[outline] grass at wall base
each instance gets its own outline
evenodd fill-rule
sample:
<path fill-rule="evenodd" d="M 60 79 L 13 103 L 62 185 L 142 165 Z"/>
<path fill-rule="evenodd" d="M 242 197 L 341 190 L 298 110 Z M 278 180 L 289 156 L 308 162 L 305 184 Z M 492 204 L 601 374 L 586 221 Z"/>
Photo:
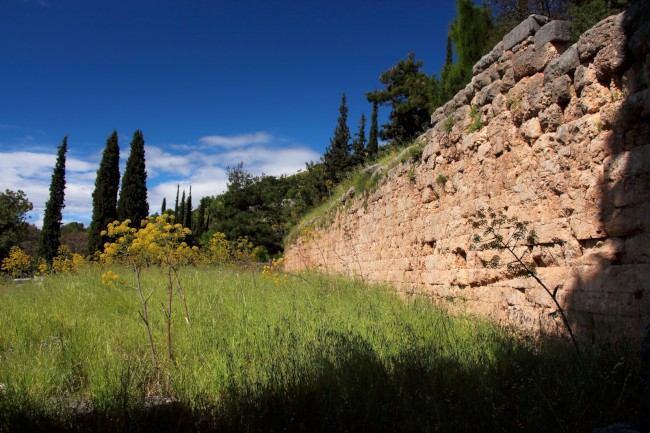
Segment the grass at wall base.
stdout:
<path fill-rule="evenodd" d="M 174 359 L 160 367 L 169 375 L 169 399 L 160 397 L 147 339 L 138 311 L 141 306 L 135 290 L 124 285 L 102 286 L 100 270 L 89 269 L 75 275 L 48 276 L 44 281 L 1 287 L 0 301 L 0 431 L 506 431 L 589 431 L 594 427 L 638 418 L 643 404 L 638 346 L 625 344 L 584 346 L 582 356 L 578 358 L 570 342 L 549 337 L 529 338 L 485 321 L 466 317 L 453 318 L 424 300 L 405 302 L 391 290 L 341 278 L 313 274 L 270 280 L 258 272 L 216 267 L 189 267 L 179 270 L 192 320 L 186 325 L 181 307 L 173 311 Z M 150 324 L 156 351 L 165 352 L 166 318 L 161 306 L 166 300 L 167 275 L 163 269 L 147 268 L 140 275 L 143 286 L 152 289 Z M 127 275 L 124 269 L 114 268 L 115 273 Z"/>

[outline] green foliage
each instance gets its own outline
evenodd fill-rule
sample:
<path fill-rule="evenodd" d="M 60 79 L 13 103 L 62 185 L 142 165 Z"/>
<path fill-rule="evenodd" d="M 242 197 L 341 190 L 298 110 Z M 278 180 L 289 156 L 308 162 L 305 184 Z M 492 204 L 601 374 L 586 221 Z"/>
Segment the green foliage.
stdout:
<path fill-rule="evenodd" d="M 133 301 L 134 289 L 124 286 L 100 287 L 100 270 L 91 270 L 72 276 L 50 276 L 41 284 L 28 284 L 0 292 L 0 348 L 0 431 L 284 431 L 478 431 L 497 432 L 589 431 L 622 420 L 633 420 L 644 413 L 641 369 L 637 344 L 586 346 L 583 356 L 577 358 L 570 345 L 547 336 L 529 338 L 474 317 L 454 317 L 423 299 L 405 301 L 390 289 L 364 286 L 358 282 L 312 274 L 291 277 L 279 286 L 253 272 L 209 267 L 199 272 L 191 269 L 179 270 L 192 316 L 191 326 L 185 326 L 182 309 L 175 309 L 172 316 L 176 360 L 169 383 L 174 402 L 162 404 L 155 384 L 157 371 L 151 366 L 149 349 L 143 341 L 143 326 Z M 155 332 L 164 333 L 165 319 L 159 305 L 166 302 L 166 294 L 157 289 L 148 301 L 159 309 L 148 317 Z M 166 272 L 151 268 L 141 274 L 143 287 L 165 287 Z M 113 268 L 133 284 L 134 276 L 125 269 Z M 165 342 L 159 337 L 153 340 L 159 353 L 164 352 Z"/>
<path fill-rule="evenodd" d="M 88 234 L 88 254 L 92 255 L 97 251 L 102 251 L 104 243 L 109 240 L 101 235 L 101 231 L 105 230 L 108 224 L 117 219 L 117 201 L 120 177 L 119 168 L 119 149 L 117 132 L 114 130 L 107 140 L 95 182 L 95 188 L 92 196 L 93 208 L 92 218 Z"/>
<path fill-rule="evenodd" d="M 130 154 L 127 160 L 117 205 L 117 211 L 118 219 L 122 221 L 129 219 L 134 227 L 139 227 L 141 221 L 148 217 L 149 210 L 147 200 L 147 188 L 146 184 L 147 176 L 145 164 L 145 155 L 144 140 L 142 131 L 137 130 L 134 134 L 130 147 Z"/>
<path fill-rule="evenodd" d="M 378 142 L 378 133 L 379 135 L 378 126 L 378 103 L 374 100 L 371 120 L 371 124 L 367 148 L 367 153 L 368 159 L 373 159 L 376 155 L 379 149 Z"/>
<path fill-rule="evenodd" d="M 43 224 L 39 239 L 38 255 L 46 260 L 47 264 L 51 264 L 52 260 L 57 254 L 58 249 L 61 245 L 60 240 L 62 215 L 62 211 L 64 207 L 65 173 L 65 168 L 67 148 L 67 136 L 65 136 L 62 143 L 59 148 L 50 186 L 50 193 L 49 198 L 45 206 Z"/>
<path fill-rule="evenodd" d="M 385 86 L 384 90 L 369 92 L 365 95 L 371 103 L 378 103 L 392 108 L 388 123 L 383 125 L 380 134 L 382 139 L 391 141 L 400 145 L 404 145 L 421 133 L 428 127 L 432 110 L 431 101 L 432 88 L 433 84 L 432 80 L 422 69 L 423 61 L 416 61 L 414 53 L 409 53 L 406 59 L 401 60 L 387 71 L 383 72 L 380 77 L 380 82 Z"/>
<path fill-rule="evenodd" d="M 0 261 L 4 258 L 8 256 L 11 247 L 17 245 L 27 237 L 28 225 L 25 221 L 26 217 L 26 213 L 32 210 L 33 206 L 22 190 L 14 191 L 7 189 L 3 192 L 0 192 Z"/>
<path fill-rule="evenodd" d="M 233 241 L 245 237 L 255 245 L 265 248 L 268 253 L 273 256 L 277 255 L 283 249 L 283 237 L 298 217 L 296 210 L 300 198 L 296 197 L 300 182 L 304 180 L 304 176 L 276 177 L 264 175 L 254 176 L 244 170 L 243 164 L 228 169 L 228 184 L 227 189 L 223 194 L 208 199 L 206 213 L 211 219 L 210 231 L 224 233 L 229 241 Z"/>
<path fill-rule="evenodd" d="M 568 9 L 568 16 L 571 21 L 571 42 L 576 42 L 583 33 L 600 21 L 609 16 L 619 13 L 627 8 L 630 4 L 632 0 L 585 0 L 581 1 L 569 2 L 571 3 Z"/>
<path fill-rule="evenodd" d="M 339 108 L 339 115 L 337 127 L 335 128 L 334 135 L 330 142 L 322 159 L 324 167 L 324 180 L 333 182 L 335 184 L 342 180 L 353 165 L 353 159 L 351 153 L 350 134 L 347 122 L 348 107 L 345 93 L 343 93 L 341 104 Z"/>
<path fill-rule="evenodd" d="M 447 134 L 451 133 L 452 130 L 455 123 L 455 120 L 452 114 L 445 120 L 443 127 L 444 125 L 444 129 Z"/>
<path fill-rule="evenodd" d="M 352 142 L 352 149 L 353 153 L 352 157 L 353 161 L 353 165 L 361 165 L 365 163 L 366 157 L 366 146 L 365 127 L 366 119 L 364 114 L 362 114 L 359 125 L 359 128 Z"/>
<path fill-rule="evenodd" d="M 470 133 L 477 131 L 481 129 L 483 125 L 481 114 L 477 107 L 473 106 L 472 105 L 469 115 L 471 119 L 471 123 L 468 127 L 467 132 Z"/>
<path fill-rule="evenodd" d="M 448 179 L 445 175 L 441 174 L 438 174 L 437 178 L 436 176 L 436 183 L 441 186 L 444 187 L 446 184 L 448 180 Z"/>
<path fill-rule="evenodd" d="M 415 167 L 410 167 L 407 173 L 407 176 L 409 180 L 411 183 L 415 183 L 416 179 Z"/>

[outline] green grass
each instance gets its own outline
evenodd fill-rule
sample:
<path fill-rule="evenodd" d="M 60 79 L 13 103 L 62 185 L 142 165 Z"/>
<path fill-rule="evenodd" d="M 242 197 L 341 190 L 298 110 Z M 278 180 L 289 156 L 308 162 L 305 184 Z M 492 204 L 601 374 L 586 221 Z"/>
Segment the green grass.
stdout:
<path fill-rule="evenodd" d="M 526 338 L 482 320 L 465 317 L 453 318 L 424 300 L 406 302 L 387 288 L 365 286 L 356 281 L 313 274 L 302 275 L 310 283 L 291 277 L 283 288 L 261 278 L 260 273 L 215 268 L 201 269 L 189 268 L 181 272 L 192 321 L 186 326 L 177 303 L 173 325 L 174 363 L 163 367 L 163 376 L 168 374 L 174 401 L 163 406 L 147 404 L 159 393 L 135 291 L 127 287 L 102 287 L 99 271 L 88 271 L 76 276 L 53 276 L 43 282 L 3 287 L 0 294 L 0 431 L 445 431 L 589 431 L 592 427 L 635 418 L 641 409 L 640 361 L 636 346 L 584 346 L 584 355 L 578 359 L 570 344 L 563 340 Z M 159 304 L 164 301 L 164 277 L 152 268 L 143 274 L 145 291 L 154 290 L 150 312 L 157 354 L 164 355 L 164 318 Z M 87 410 L 69 409 L 82 403 Z"/>

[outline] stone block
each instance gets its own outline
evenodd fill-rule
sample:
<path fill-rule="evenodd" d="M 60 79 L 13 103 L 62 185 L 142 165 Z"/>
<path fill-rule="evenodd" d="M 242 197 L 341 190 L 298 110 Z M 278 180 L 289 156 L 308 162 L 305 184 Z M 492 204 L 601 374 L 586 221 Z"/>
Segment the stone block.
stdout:
<path fill-rule="evenodd" d="M 539 50 L 546 44 L 550 42 L 557 43 L 564 43 L 569 42 L 571 35 L 570 21 L 554 20 L 542 26 L 535 35 L 535 49 Z"/>
<path fill-rule="evenodd" d="M 508 33 L 503 39 L 503 47 L 504 51 L 510 50 L 518 44 L 526 40 L 529 36 L 534 34 L 541 27 L 537 20 L 533 17 L 528 17 L 517 26 Z"/>
<path fill-rule="evenodd" d="M 574 44 L 560 56 L 550 61 L 544 70 L 545 82 L 550 82 L 562 75 L 572 73 L 577 68 L 580 63 L 578 52 Z"/>

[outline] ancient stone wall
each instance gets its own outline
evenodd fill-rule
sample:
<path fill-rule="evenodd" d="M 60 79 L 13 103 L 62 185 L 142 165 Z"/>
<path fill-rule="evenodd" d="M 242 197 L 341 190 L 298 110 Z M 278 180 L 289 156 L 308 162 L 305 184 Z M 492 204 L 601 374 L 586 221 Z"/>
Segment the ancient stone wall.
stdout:
<path fill-rule="evenodd" d="M 620 15 L 609 17 L 585 33 L 576 44 L 568 46 L 569 24 L 534 15 L 524 21 L 475 66 L 472 82 L 432 116 L 432 128 L 419 139 L 427 141 L 420 163 L 401 163 L 389 171 L 372 193 L 347 193 L 332 222 L 291 242 L 285 253 L 289 270 L 312 268 L 358 276 L 367 281 L 395 283 L 404 293 L 423 295 L 459 311 L 491 316 L 499 321 L 537 331 L 562 329 L 553 301 L 534 280 L 510 276 L 506 268 L 489 269 L 483 264 L 499 251 L 477 251 L 470 248 L 474 232 L 467 218 L 479 209 L 491 207 L 530 222 L 539 237 L 537 245 L 520 247 L 537 266 L 539 277 L 556 293 L 578 335 L 584 338 L 642 337 L 645 323 L 650 320 L 650 116 L 650 15 L 648 3 L 642 0 Z"/>

